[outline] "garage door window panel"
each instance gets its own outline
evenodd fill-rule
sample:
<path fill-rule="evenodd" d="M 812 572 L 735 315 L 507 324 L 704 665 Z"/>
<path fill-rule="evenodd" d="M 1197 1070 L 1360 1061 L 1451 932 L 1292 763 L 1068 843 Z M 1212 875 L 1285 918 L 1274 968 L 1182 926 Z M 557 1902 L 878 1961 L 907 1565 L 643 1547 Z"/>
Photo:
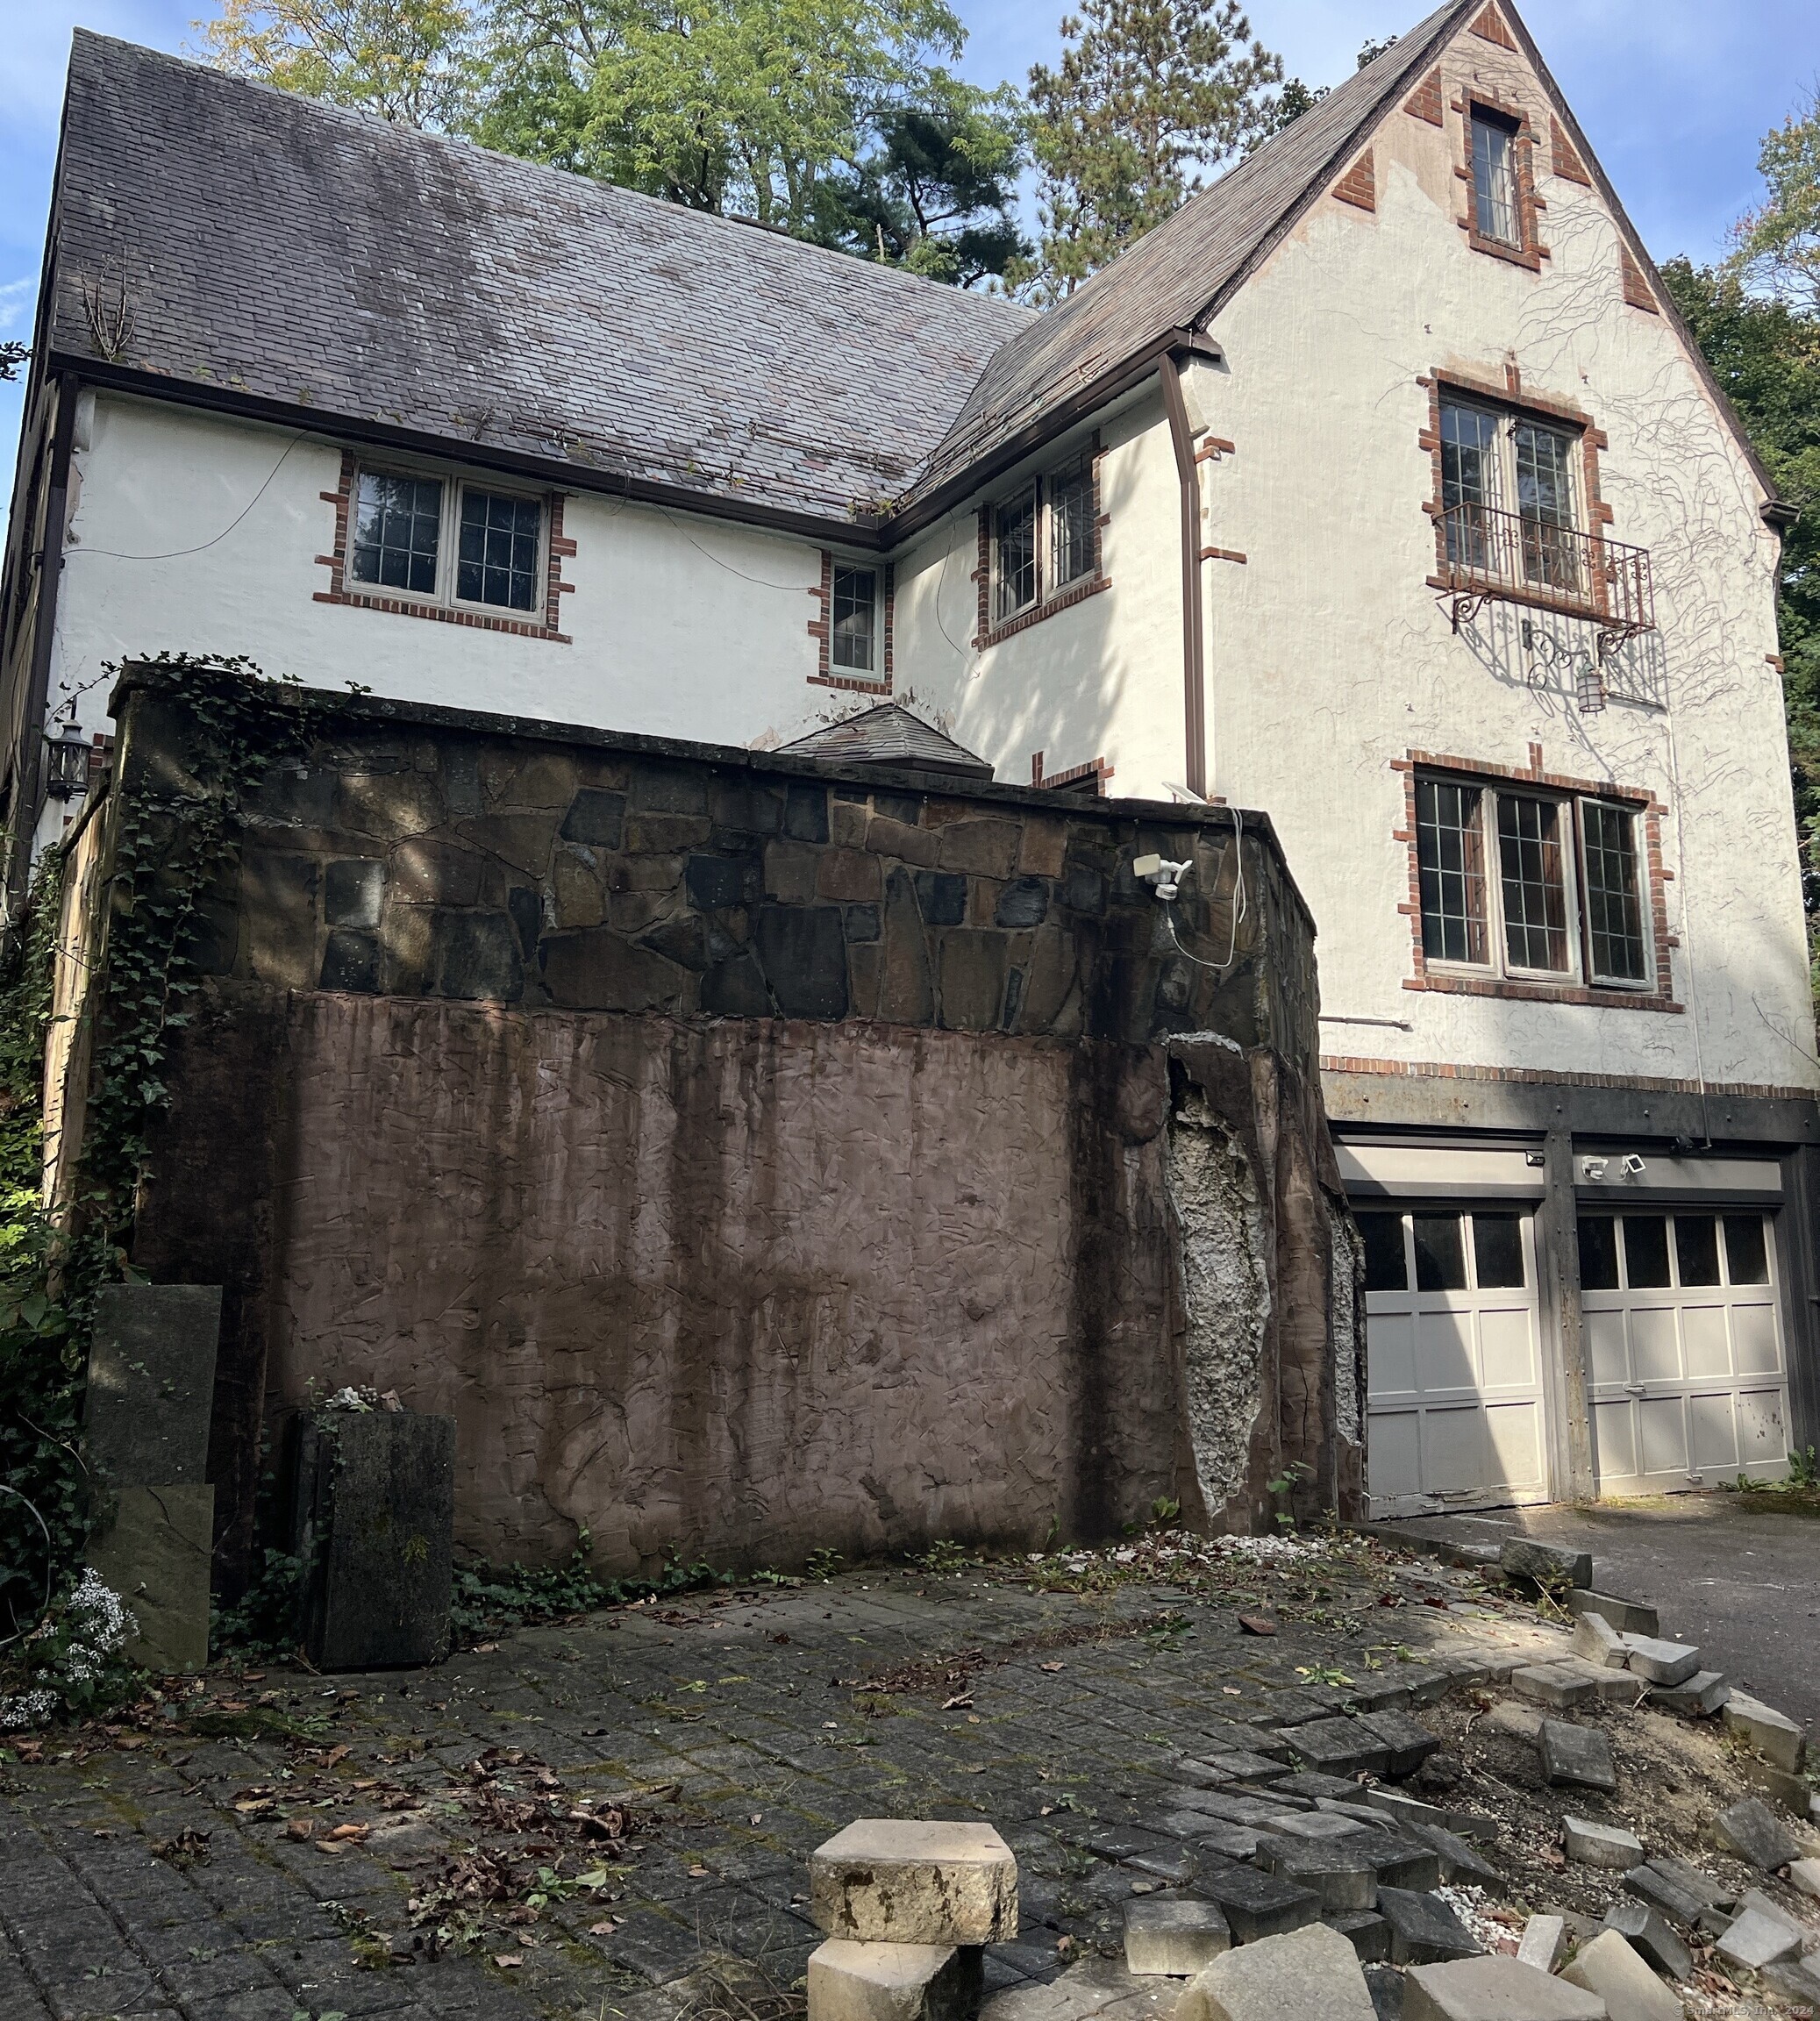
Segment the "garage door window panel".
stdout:
<path fill-rule="evenodd" d="M 1409 1284 L 1409 1267 L 1405 1244 L 1405 1218 L 1400 1213 L 1369 1211 L 1356 1216 L 1363 1243 L 1367 1292 L 1406 1291 Z"/>
<path fill-rule="evenodd" d="M 1417 1290 L 1431 1293 L 1466 1289 L 1467 1272 L 1461 1218 L 1457 1214 L 1414 1216 L 1413 1219 Z"/>
<path fill-rule="evenodd" d="M 1667 1218 L 1663 1216 L 1626 1216 L 1622 1222 L 1626 1287 L 1630 1289 L 1667 1288 L 1671 1283 Z"/>
<path fill-rule="evenodd" d="M 1764 1218 L 1759 1214 L 1726 1215 L 1724 1220 L 1728 1281 L 1735 1286 L 1768 1286 L 1769 1275 Z"/>
<path fill-rule="evenodd" d="M 1721 1282 L 1717 1220 L 1714 1214 L 1677 1214 L 1674 1219 L 1677 1269 L 1680 1284 L 1686 1287 L 1717 1286 Z"/>

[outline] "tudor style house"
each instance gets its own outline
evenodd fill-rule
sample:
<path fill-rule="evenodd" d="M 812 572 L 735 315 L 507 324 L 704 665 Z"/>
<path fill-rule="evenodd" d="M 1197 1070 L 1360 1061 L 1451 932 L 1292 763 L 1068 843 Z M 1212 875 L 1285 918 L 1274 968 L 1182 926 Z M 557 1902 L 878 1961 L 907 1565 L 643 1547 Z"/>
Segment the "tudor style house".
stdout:
<path fill-rule="evenodd" d="M 165 650 L 248 655 L 272 675 L 526 718 L 773 747 L 886 699 L 904 703 L 1010 779 L 1057 789 L 1267 810 L 1318 924 L 1326 1100 L 1362 1234 L 1369 1346 L 1369 1490 L 1381 1513 L 1692 1487 L 1779 1473 L 1790 1446 L 1816 1439 L 1816 1065 L 1773 606 L 1782 508 L 1513 5 L 1460 0 L 1442 8 L 1050 313 L 952 290 L 773 234 L 243 83 L 118 41 L 76 37 L 0 607 L 12 885 L 80 803 L 116 660 Z"/>

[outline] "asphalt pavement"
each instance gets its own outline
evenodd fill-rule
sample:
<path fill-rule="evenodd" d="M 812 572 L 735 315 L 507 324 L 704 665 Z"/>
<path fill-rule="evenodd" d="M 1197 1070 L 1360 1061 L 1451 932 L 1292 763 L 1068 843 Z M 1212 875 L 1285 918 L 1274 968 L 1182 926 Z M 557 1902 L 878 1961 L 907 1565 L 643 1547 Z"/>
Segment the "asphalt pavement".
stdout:
<path fill-rule="evenodd" d="M 1583 1506 L 1563 1505 L 1406 1519 L 1393 1526 L 1400 1532 L 1424 1532 L 1460 1543 L 1486 1544 L 1517 1533 L 1593 1552 L 1596 1589 L 1655 1605 L 1665 1636 L 1702 1646 L 1708 1667 L 1718 1669 L 1741 1687 L 1820 1732 L 1820 1518 L 1788 1509 L 1774 1496 L 1725 1492 Z"/>

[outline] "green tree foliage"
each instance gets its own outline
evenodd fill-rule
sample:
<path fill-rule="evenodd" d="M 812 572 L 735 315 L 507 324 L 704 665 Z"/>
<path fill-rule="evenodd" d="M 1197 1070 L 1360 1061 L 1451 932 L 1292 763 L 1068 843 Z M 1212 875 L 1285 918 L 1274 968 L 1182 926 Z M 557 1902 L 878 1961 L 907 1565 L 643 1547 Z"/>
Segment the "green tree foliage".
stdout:
<path fill-rule="evenodd" d="M 1820 314 L 1820 86 L 1815 86 L 1783 125 L 1766 136 L 1759 157 L 1766 190 L 1766 203 L 1740 220 L 1735 232 L 1735 265 L 1766 290 L 1810 316 Z"/>
<path fill-rule="evenodd" d="M 939 72 L 930 80 L 921 103 L 889 108 L 877 118 L 874 146 L 829 183 L 819 236 L 864 256 L 882 260 L 937 280 L 966 286 L 1004 272 L 1031 251 L 1015 223 L 1016 181 L 1024 159 L 1022 106 L 1009 86 L 989 96 Z"/>
<path fill-rule="evenodd" d="M 1328 96 L 1331 87 L 1322 86 L 1311 89 L 1297 76 L 1287 80 L 1274 102 L 1268 131 L 1282 131 Z M 1398 39 L 1394 35 L 1384 39 L 1369 39 L 1361 46 L 1357 57 L 1357 68 L 1361 71 L 1395 44 Z"/>
<path fill-rule="evenodd" d="M 462 121 L 472 89 L 475 16 L 465 0 L 222 0 L 222 13 L 202 26 L 203 55 L 231 74 L 382 115 L 385 118 L 422 127 L 453 127 Z"/>
<path fill-rule="evenodd" d="M 1256 40 L 1236 0 L 1086 0 L 1080 12 L 1062 20 L 1065 46 L 1059 68 L 1034 66 L 1030 75 L 1032 149 L 1039 169 L 1041 241 L 1036 260 L 1017 275 L 1037 301 L 1056 301 L 1170 214 L 1203 185 L 1207 175 L 1270 129 L 1275 103 L 1267 88 L 1281 80 L 1281 62 Z"/>
<path fill-rule="evenodd" d="M 1811 942 L 1820 950 L 1820 317 L 1786 301 L 1748 291 L 1737 271 L 1698 268 L 1679 258 L 1662 268 L 1663 279 L 1712 369 L 1738 410 L 1780 494 L 1800 515 L 1785 534 L 1778 615 L 1795 803 Z"/>

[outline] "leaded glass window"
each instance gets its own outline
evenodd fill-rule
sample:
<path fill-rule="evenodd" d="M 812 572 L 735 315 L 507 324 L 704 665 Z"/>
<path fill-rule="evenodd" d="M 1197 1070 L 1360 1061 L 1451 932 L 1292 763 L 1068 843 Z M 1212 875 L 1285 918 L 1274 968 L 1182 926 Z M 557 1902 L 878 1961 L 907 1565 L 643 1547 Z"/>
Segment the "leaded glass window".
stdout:
<path fill-rule="evenodd" d="M 470 489 L 463 492 L 456 588 L 460 600 L 525 611 L 536 608 L 541 509 L 538 501 Z"/>
<path fill-rule="evenodd" d="M 354 581 L 425 596 L 436 593 L 443 485 L 438 481 L 363 470 L 358 481 L 349 572 Z"/>
<path fill-rule="evenodd" d="M 1640 883 L 1635 836 L 1635 817 L 1628 811 L 1600 802 L 1582 802 L 1585 899 L 1591 969 L 1595 979 L 1638 983 L 1647 979 L 1647 952 L 1644 936 Z"/>
<path fill-rule="evenodd" d="M 1510 968 L 1561 974 L 1570 967 L 1567 926 L 1565 875 L 1560 832 L 1562 807 L 1559 802 L 1501 793 L 1496 802 L 1501 890 L 1507 960 Z"/>
<path fill-rule="evenodd" d="M 1518 211 L 1516 168 L 1517 135 L 1510 126 L 1476 109 L 1472 115 L 1473 175 L 1477 235 L 1520 250 L 1523 243 Z"/>
<path fill-rule="evenodd" d="M 1483 964 L 1487 959 L 1486 903 L 1481 807 L 1481 789 L 1473 785 L 1424 778 L 1417 782 L 1417 840 L 1424 947 L 1428 959 Z"/>
<path fill-rule="evenodd" d="M 996 587 L 996 614 L 1000 621 L 1036 603 L 1038 593 L 1036 489 L 1032 485 L 997 509 L 995 519 L 995 573 Z"/>
<path fill-rule="evenodd" d="M 1084 461 L 1049 480 L 1051 590 L 1059 589 L 1093 572 L 1095 562 L 1094 488 L 1090 463 Z"/>

